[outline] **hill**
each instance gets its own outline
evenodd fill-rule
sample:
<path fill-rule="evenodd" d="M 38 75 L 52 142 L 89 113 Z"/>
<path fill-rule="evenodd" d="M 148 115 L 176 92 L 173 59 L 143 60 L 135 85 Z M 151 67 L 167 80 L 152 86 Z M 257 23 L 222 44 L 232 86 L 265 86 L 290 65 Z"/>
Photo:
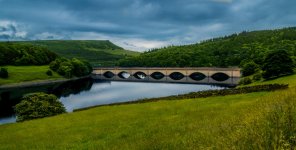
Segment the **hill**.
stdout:
<path fill-rule="evenodd" d="M 71 58 L 75 57 L 76 58 L 85 60 L 91 63 L 92 65 L 97 66 L 114 66 L 115 62 L 119 59 L 125 58 L 130 56 L 134 56 L 140 54 L 137 52 L 125 50 L 122 48 L 118 46 L 107 40 L 106 41 L 102 40 L 41 40 L 39 41 L 22 41 L 19 43 L 29 43 L 31 44 L 45 47 L 51 51 L 55 52 L 59 55 L 67 58 Z"/>
<path fill-rule="evenodd" d="M 20 65 L 18 66 L 25 65 L 46 65 L 57 58 L 57 54 L 46 49 L 46 48 L 26 43 L 26 44 L 13 43 L 7 42 L 0 42 L 0 66 L 5 65 Z"/>
<path fill-rule="evenodd" d="M 211 39 L 196 44 L 181 46 L 171 46 L 158 49 L 154 49 L 141 54 L 141 55 L 120 60 L 118 64 L 120 66 L 136 66 L 159 67 L 207 67 L 214 66 L 218 67 L 237 66 L 242 66 L 247 62 L 252 61 L 261 66 L 263 59 L 268 52 L 281 49 L 286 50 L 295 61 L 296 59 L 296 27 L 291 28 L 286 28 L 274 30 L 267 30 L 247 32 L 245 31 L 238 34 L 233 34 L 228 36 Z"/>

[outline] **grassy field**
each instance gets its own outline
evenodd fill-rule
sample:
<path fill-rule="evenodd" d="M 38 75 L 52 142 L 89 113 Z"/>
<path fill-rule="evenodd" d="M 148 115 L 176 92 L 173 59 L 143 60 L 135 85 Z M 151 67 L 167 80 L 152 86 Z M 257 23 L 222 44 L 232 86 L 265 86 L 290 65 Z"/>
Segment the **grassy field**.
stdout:
<path fill-rule="evenodd" d="M 292 75 L 286 76 L 279 78 L 265 81 L 257 82 L 250 84 L 251 85 L 266 84 L 280 83 L 281 84 L 289 84 L 290 87 L 296 87 L 296 74 Z"/>
<path fill-rule="evenodd" d="M 53 76 L 48 76 L 46 73 L 47 70 L 49 70 L 49 66 L 3 66 L 3 67 L 8 69 L 9 77 L 10 78 L 4 79 L 0 78 L 0 85 L 7 84 L 18 83 L 28 81 L 46 80 L 57 79 L 64 79 L 63 77 L 54 72 L 53 71 Z"/>
<path fill-rule="evenodd" d="M 296 138 L 296 90 L 294 86 L 296 83 L 296 76 L 294 75 L 267 82 L 282 83 L 288 83 L 292 85 L 291 89 L 274 92 L 263 92 L 219 97 L 215 97 L 195 99 L 190 99 L 171 101 L 162 101 L 149 103 L 114 106 L 106 106 L 73 113 L 66 114 L 53 117 L 13 124 L 1 125 L 0 144 L 0 149 L 291 149 L 295 148 Z"/>

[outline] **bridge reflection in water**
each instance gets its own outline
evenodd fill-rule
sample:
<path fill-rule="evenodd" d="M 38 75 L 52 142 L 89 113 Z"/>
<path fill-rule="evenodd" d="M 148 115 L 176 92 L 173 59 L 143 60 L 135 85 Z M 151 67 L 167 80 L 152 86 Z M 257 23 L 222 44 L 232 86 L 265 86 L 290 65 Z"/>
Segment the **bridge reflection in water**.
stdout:
<path fill-rule="evenodd" d="M 108 67 L 110 68 L 105 67 L 103 68 L 95 68 L 92 74 L 95 79 L 107 80 L 112 81 L 125 81 L 148 82 L 162 82 L 185 83 L 209 84 L 212 84 L 237 85 L 241 75 L 240 68 L 211 68 L 207 67 L 193 68 L 154 68 L 134 67 L 130 68 Z"/>

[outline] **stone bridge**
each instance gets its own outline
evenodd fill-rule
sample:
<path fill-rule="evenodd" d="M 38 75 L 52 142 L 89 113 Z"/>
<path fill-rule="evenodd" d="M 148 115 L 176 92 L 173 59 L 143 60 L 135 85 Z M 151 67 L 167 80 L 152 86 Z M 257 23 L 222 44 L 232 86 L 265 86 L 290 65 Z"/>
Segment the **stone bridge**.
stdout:
<path fill-rule="evenodd" d="M 240 68 L 212 68 L 208 67 L 190 68 L 155 68 L 137 67 L 125 68 L 119 67 L 115 67 L 109 68 L 105 67 L 103 68 L 94 68 L 92 75 L 96 79 L 116 81 L 125 81 L 148 82 L 162 82 L 185 83 L 208 84 L 218 84 L 233 85 L 237 85 L 239 80 L 241 76 Z"/>

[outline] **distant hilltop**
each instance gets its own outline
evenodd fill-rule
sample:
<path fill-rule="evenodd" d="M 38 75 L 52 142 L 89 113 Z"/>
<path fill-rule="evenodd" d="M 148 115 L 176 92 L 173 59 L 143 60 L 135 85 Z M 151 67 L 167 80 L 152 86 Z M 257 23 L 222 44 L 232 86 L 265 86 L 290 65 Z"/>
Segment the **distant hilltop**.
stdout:
<path fill-rule="evenodd" d="M 54 52 L 61 56 L 68 58 L 77 58 L 81 59 L 86 60 L 95 66 L 114 66 L 116 62 L 117 61 L 126 57 L 138 55 L 139 53 L 137 52 L 126 50 L 112 43 L 111 41 L 107 40 L 37 40 L 35 41 L 14 41 L 11 43 L 27 43 L 40 46 L 45 47 L 49 50 Z"/>

